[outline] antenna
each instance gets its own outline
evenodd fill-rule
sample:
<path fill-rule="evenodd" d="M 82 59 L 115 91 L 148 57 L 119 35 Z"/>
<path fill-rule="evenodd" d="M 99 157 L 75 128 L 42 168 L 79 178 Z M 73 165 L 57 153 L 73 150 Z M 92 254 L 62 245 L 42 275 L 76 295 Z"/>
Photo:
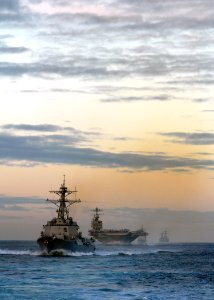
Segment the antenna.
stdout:
<path fill-rule="evenodd" d="M 81 202 L 81 200 L 76 198 L 76 193 L 77 191 L 75 186 L 75 190 L 68 190 L 65 184 L 65 175 L 63 175 L 63 182 L 59 190 L 51 190 L 50 193 L 53 193 L 58 195 L 59 197 L 59 199 L 48 199 L 46 200 L 54 204 L 58 207 L 58 218 L 63 219 L 69 218 L 69 211 L 68 207 L 75 203 Z M 66 198 L 69 195 L 72 194 L 74 195 L 74 200 Z"/>

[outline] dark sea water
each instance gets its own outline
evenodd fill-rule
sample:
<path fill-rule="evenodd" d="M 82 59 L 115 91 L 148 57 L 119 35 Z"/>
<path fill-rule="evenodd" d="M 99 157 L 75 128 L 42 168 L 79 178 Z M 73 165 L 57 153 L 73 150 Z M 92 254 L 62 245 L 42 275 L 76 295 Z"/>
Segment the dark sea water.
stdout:
<path fill-rule="evenodd" d="M 98 246 L 95 254 L 84 255 L 80 253 L 75 254 L 69 253 L 63 257 L 42 256 L 36 242 L 24 241 L 0 241 L 0 300 L 27 299 L 72 299 L 76 300 L 85 299 L 113 299 L 117 300 L 128 299 L 148 299 L 152 300 L 159 299 L 214 299 L 214 244 L 174 244 L 162 246 Z"/>

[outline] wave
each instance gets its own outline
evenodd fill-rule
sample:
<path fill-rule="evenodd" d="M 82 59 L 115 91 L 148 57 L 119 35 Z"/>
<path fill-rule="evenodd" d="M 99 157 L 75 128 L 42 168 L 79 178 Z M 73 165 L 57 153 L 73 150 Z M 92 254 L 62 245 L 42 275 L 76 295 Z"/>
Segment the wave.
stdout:
<path fill-rule="evenodd" d="M 26 249 L 22 250 L 18 249 L 8 249 L 4 248 L 0 249 L 0 255 L 18 255 L 39 256 L 66 256 L 71 257 L 94 256 L 125 256 L 148 255 L 153 255 L 158 254 L 156 255 L 175 253 L 183 253 L 186 251 L 181 251 L 181 249 L 163 249 L 150 247 L 140 248 L 115 247 L 111 247 L 107 246 L 108 247 L 103 247 L 99 248 L 99 247 L 94 251 L 96 252 L 73 252 L 66 250 L 60 249 L 49 254 L 40 250 L 34 250 Z"/>
<path fill-rule="evenodd" d="M 65 250 L 61 250 L 54 251 L 49 254 L 46 252 L 40 251 L 24 250 L 20 250 L 12 249 L 14 250 L 4 249 L 0 249 L 0 256 L 3 255 L 15 255 L 40 256 L 70 256 L 74 257 L 91 256 L 126 256 L 139 255 L 146 254 L 146 252 L 138 251 L 122 251 L 121 249 L 115 250 L 97 250 L 94 252 L 87 252 L 89 253 L 81 252 L 73 252 Z"/>
<path fill-rule="evenodd" d="M 95 255 L 100 256 L 127 256 L 137 255 L 141 255 L 144 253 L 140 251 L 122 251 L 118 249 L 118 250 L 111 251 L 99 250 L 95 252 Z"/>
<path fill-rule="evenodd" d="M 72 252 L 65 250 L 56 250 L 58 251 L 54 251 L 48 254 L 44 252 L 43 252 L 38 255 L 43 256 L 62 256 L 66 257 L 66 256 L 70 257 L 74 257 L 91 256 L 101 256 L 105 257 L 108 256 L 128 256 L 139 255 L 146 254 L 142 252 L 130 251 L 123 251 L 119 250 L 115 251 L 111 251 L 97 250 L 99 251 L 84 253 L 86 252 Z"/>
<path fill-rule="evenodd" d="M 35 256 L 40 254 L 39 253 L 38 251 L 26 250 L 14 250 L 4 249 L 0 249 L 0 255 L 31 255 Z"/>
<path fill-rule="evenodd" d="M 95 254 L 92 252 L 87 252 L 89 253 L 83 252 L 72 252 L 68 250 L 60 249 L 52 251 L 49 253 L 45 252 L 41 252 L 40 255 L 41 256 L 52 256 L 56 257 L 65 256 L 63 257 L 70 256 L 68 257 L 72 256 L 76 257 L 87 256 L 91 256 Z"/>

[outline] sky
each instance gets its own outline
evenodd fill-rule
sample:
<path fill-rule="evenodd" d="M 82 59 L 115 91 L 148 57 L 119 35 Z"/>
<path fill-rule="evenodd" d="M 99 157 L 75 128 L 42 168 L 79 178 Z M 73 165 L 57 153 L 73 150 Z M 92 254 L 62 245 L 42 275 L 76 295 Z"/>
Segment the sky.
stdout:
<path fill-rule="evenodd" d="M 143 224 L 149 234 L 149 241 L 155 242 L 163 229 L 169 230 L 171 241 L 203 241 L 214 242 L 214 133 L 213 129 L 214 121 L 213 89 L 214 77 L 214 6 L 211 0 L 74 0 L 0 0 L 0 153 L 1 180 L 0 185 L 0 239 L 36 239 L 44 223 L 55 215 L 55 209 L 45 201 L 51 189 L 58 189 L 65 174 L 67 186 L 72 189 L 76 186 L 82 203 L 72 206 L 72 213 L 85 233 L 89 230 L 93 207 L 97 206 L 104 210 L 102 217 L 106 228 L 113 227 L 136 229 Z"/>

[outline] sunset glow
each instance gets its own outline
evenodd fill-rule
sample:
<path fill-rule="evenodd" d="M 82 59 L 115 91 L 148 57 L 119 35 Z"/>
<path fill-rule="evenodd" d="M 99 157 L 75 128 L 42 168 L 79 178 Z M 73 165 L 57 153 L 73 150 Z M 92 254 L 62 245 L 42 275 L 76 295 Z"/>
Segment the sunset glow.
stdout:
<path fill-rule="evenodd" d="M 213 80 L 214 73 L 213 66 L 213 6 L 210 0 L 192 1 L 175 0 L 139 1 L 114 0 L 110 1 L 9 0 L 0 2 L 1 19 L 0 40 L 0 98 L 1 108 L 0 131 L 0 161 L 1 165 L 0 198 L 0 224 L 2 228 L 8 226 L 8 234 L 0 228 L 0 238 L 14 238 L 14 227 L 30 223 L 28 238 L 33 240 L 43 221 L 52 213 L 43 202 L 47 197 L 50 189 L 60 187 L 64 173 L 69 186 L 76 186 L 83 204 L 74 209 L 75 217 L 80 219 L 86 232 L 90 225 L 91 211 L 95 206 L 110 210 L 125 208 L 130 211 L 128 224 L 134 228 L 143 223 L 150 233 L 157 233 L 161 223 L 164 228 L 171 226 L 175 238 L 187 240 L 199 223 L 189 228 L 184 219 L 183 224 L 187 229 L 183 236 L 175 234 L 181 231 L 176 220 L 176 226 L 172 220 L 147 220 L 132 216 L 132 209 L 160 211 L 164 209 L 171 211 L 203 213 L 208 212 L 214 217 L 214 183 Z M 205 218 L 197 240 L 214 241 L 213 222 Z M 120 213 L 114 220 L 116 226 L 123 227 Z M 112 217 L 111 212 L 105 216 L 107 223 Z M 8 225 L 14 216 L 17 221 Z M 20 232 L 16 234 L 21 239 L 24 233 Z"/>

